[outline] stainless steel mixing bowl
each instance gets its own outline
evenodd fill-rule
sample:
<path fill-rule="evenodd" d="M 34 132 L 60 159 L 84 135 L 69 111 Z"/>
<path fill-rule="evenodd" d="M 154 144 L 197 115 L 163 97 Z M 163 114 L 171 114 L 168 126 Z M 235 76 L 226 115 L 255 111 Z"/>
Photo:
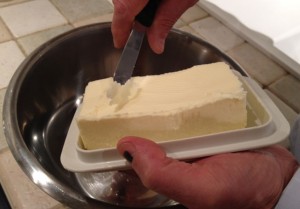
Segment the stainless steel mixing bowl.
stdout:
<path fill-rule="evenodd" d="M 128 205 L 124 199 L 128 194 L 127 189 L 130 185 L 123 185 L 114 192 L 113 197 L 105 198 L 95 198 L 91 192 L 98 192 L 98 187 L 88 188 L 84 184 L 94 178 L 94 174 L 75 174 L 64 169 L 60 162 L 60 155 L 69 125 L 77 106 L 77 102 L 81 97 L 88 82 L 94 80 L 112 76 L 120 55 L 121 51 L 113 47 L 110 23 L 105 23 L 78 28 L 57 37 L 38 48 L 20 65 L 9 84 L 5 98 L 3 113 L 5 134 L 10 148 L 17 162 L 30 179 L 44 191 L 57 200 L 73 208 L 120 208 L 126 206 L 143 208 L 141 204 L 132 203 Z M 172 29 L 166 42 L 165 52 L 160 55 L 153 54 L 145 40 L 134 74 L 135 75 L 160 74 L 166 72 L 175 71 L 200 64 L 224 61 L 243 74 L 246 73 L 230 58 L 210 44 L 189 34 Z M 151 203 L 144 206 L 155 208 L 159 207 L 184 208 L 171 201 L 165 201 L 164 203 L 160 202 Z M 126 182 L 132 183 L 131 186 L 140 184 L 134 177 L 130 182 L 127 175 Z M 103 183 L 103 174 L 93 182 Z M 124 182 L 121 173 L 118 177 L 120 183 Z"/>

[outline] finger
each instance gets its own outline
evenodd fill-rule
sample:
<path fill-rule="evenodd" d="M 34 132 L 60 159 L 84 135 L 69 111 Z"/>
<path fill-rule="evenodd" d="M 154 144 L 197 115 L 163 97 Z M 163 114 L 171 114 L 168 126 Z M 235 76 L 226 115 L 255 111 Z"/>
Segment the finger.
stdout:
<path fill-rule="evenodd" d="M 202 204 L 215 200 L 208 200 L 208 197 L 213 197 L 216 193 L 217 188 L 212 188 L 215 183 L 215 179 L 211 178 L 205 171 L 205 166 L 200 166 L 178 161 L 167 157 L 164 151 L 156 144 L 152 141 L 135 137 L 127 137 L 120 140 L 117 146 L 119 152 L 132 162 L 132 166 L 145 186 L 161 194 L 163 194 L 187 206 L 192 206 L 190 205 L 191 200 L 196 200 L 202 197 L 206 200 Z M 198 188 L 207 188 L 202 190 Z M 213 189 L 210 191 L 209 187 Z"/>
<path fill-rule="evenodd" d="M 183 13 L 197 2 L 197 0 L 166 0 L 162 1 L 158 9 L 157 10 L 155 18 L 152 25 L 149 29 L 147 34 L 148 36 L 149 45 L 154 52 L 159 54 L 163 52 L 164 48 L 165 40 L 169 32 L 173 26 Z"/>
<path fill-rule="evenodd" d="M 112 24 L 111 28 L 113 37 L 114 45 L 117 48 L 121 48 L 125 45 L 132 28 L 132 25 L 134 21 L 136 15 L 144 8 L 148 1 L 148 0 L 113 0 L 114 7 L 114 11 L 113 15 Z"/>

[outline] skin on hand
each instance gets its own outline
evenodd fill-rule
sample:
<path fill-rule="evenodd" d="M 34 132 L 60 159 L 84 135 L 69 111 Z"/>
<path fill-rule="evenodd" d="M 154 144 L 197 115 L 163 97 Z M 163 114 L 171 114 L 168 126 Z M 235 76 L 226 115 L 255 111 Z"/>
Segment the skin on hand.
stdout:
<path fill-rule="evenodd" d="M 159 7 L 156 12 L 155 18 L 151 26 L 147 30 L 147 35 L 149 44 L 151 48 L 154 52 L 159 54 L 163 52 L 165 40 L 169 32 L 173 26 L 182 14 L 189 8 L 195 4 L 199 0 L 161 0 Z M 112 23 L 112 32 L 113 36 L 114 44 L 116 48 L 121 48 L 125 46 L 127 40 L 132 28 L 134 21 L 136 15 L 144 8 L 148 1 L 149 0 L 113 0 L 114 7 L 114 11 Z"/>
<path fill-rule="evenodd" d="M 283 190 L 288 183 L 299 166 L 291 153 L 284 148 L 279 146 L 273 146 L 256 150 L 221 154 L 200 159 L 190 163 L 175 160 L 167 157 L 165 153 L 157 144 L 152 141 L 135 137 L 125 137 L 119 141 L 117 147 L 119 152 L 132 162 L 132 167 L 146 187 L 177 201 L 190 209 L 197 209 L 201 208 L 210 209 L 215 209 L 219 208 L 226 209 L 270 209 L 275 206 Z"/>

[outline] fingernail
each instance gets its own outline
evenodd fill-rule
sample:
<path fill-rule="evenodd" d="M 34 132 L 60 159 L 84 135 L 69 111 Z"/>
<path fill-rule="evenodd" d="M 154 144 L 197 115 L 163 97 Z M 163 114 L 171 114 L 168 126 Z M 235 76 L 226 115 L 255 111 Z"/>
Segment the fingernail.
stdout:
<path fill-rule="evenodd" d="M 127 151 L 126 150 L 123 154 L 123 156 L 127 161 L 131 163 L 133 160 L 133 158 L 131 154 Z"/>

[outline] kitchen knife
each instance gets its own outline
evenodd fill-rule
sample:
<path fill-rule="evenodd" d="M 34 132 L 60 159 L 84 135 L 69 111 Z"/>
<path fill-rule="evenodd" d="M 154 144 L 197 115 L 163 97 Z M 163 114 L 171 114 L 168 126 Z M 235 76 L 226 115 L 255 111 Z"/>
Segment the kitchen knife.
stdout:
<path fill-rule="evenodd" d="M 131 78 L 140 50 L 147 27 L 151 26 L 153 20 L 155 15 L 156 10 L 159 4 L 160 0 L 149 0 L 149 1 L 143 10 L 136 16 L 134 25 L 121 56 L 118 64 L 114 74 L 114 81 L 122 85 L 123 85 Z"/>

